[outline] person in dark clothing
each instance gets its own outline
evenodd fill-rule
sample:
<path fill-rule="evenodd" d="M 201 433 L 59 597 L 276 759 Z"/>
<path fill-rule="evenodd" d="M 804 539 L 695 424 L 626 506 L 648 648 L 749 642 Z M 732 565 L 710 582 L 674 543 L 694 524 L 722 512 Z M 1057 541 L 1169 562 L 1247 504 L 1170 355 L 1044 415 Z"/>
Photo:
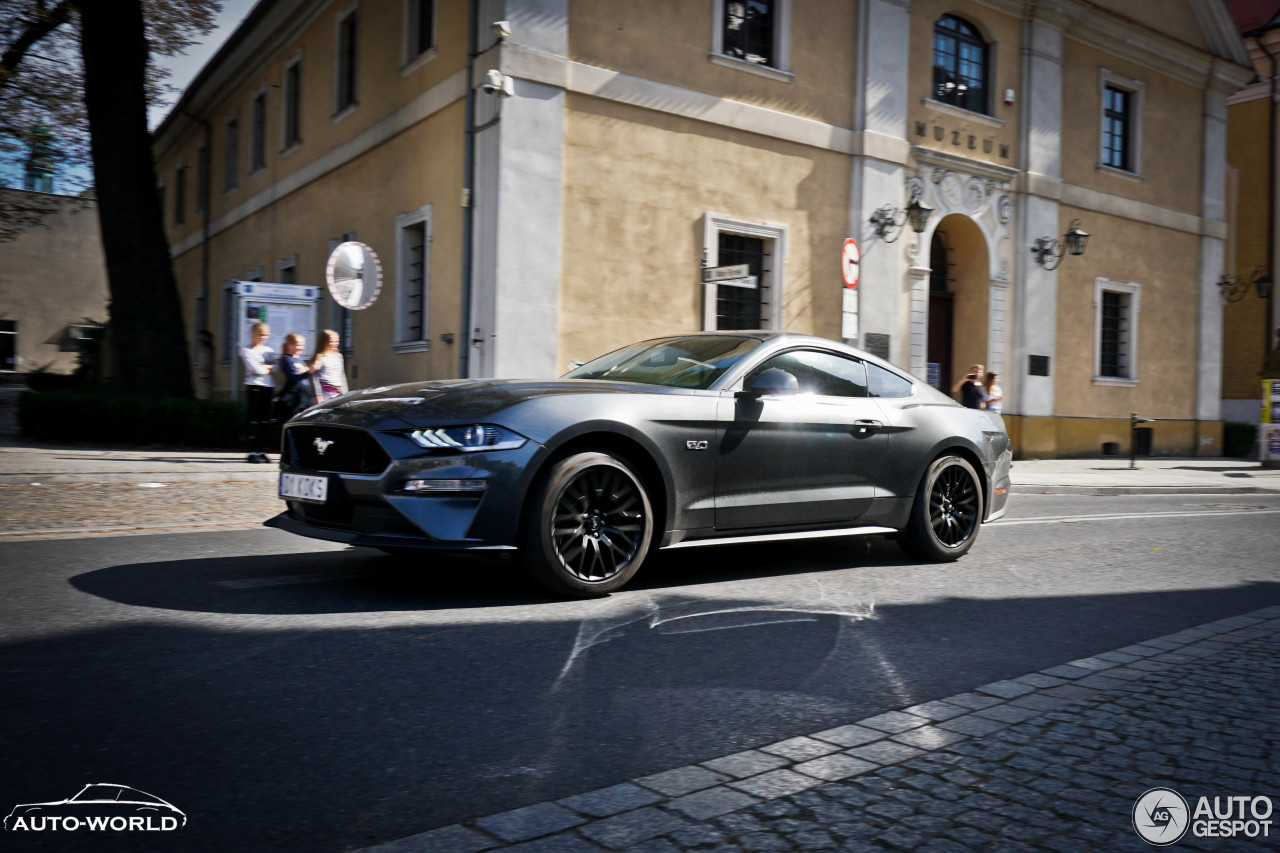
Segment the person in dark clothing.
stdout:
<path fill-rule="evenodd" d="M 987 396 L 985 387 L 982 383 L 985 373 L 985 365 L 975 364 L 964 377 L 953 386 L 952 393 L 960 393 L 962 405 L 968 408 L 979 409 L 983 408 Z"/>
<path fill-rule="evenodd" d="M 284 380 L 278 391 L 274 404 L 274 419 L 279 423 L 284 423 L 313 404 L 314 398 L 311 377 L 312 369 L 306 363 L 301 354 L 305 344 L 304 337 L 296 333 L 289 333 L 283 340 L 277 366 Z"/>

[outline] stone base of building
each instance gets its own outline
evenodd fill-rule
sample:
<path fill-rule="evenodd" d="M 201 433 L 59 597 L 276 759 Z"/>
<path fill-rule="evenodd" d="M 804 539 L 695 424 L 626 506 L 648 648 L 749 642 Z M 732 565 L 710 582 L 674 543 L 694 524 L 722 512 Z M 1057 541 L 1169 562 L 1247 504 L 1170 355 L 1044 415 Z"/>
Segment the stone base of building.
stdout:
<path fill-rule="evenodd" d="M 1132 437 L 1129 418 L 1043 417 L 1006 415 L 1003 419 L 1011 440 L 1015 459 L 1118 456 L 1129 456 Z M 1151 430 L 1149 452 L 1140 455 L 1165 456 L 1221 456 L 1223 427 L 1220 421 L 1162 420 L 1139 425 Z M 1138 438 L 1138 449 L 1142 451 L 1143 438 Z"/>

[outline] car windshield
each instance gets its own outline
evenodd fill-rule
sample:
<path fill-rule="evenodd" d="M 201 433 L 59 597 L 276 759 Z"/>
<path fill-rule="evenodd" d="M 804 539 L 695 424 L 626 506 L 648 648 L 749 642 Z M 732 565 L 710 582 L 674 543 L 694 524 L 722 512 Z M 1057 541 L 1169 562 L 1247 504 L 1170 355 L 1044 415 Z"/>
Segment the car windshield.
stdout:
<path fill-rule="evenodd" d="M 119 787 L 100 785 L 89 785 L 74 797 L 73 800 L 78 801 L 117 800 L 120 794 L 123 789 Z"/>
<path fill-rule="evenodd" d="M 744 356 L 761 344 L 760 339 L 732 336 L 704 335 L 643 342 L 607 354 L 575 369 L 563 377 L 569 379 L 597 379 L 705 390 Z"/>

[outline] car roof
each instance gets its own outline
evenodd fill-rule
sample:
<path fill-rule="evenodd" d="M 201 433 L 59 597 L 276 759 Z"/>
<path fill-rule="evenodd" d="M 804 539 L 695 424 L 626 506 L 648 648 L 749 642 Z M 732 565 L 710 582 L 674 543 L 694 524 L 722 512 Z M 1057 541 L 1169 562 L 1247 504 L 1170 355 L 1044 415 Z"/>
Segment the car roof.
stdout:
<path fill-rule="evenodd" d="M 649 339 L 644 342 L 708 336 L 742 337 L 756 339 L 783 347 L 793 345 L 804 345 L 828 348 L 852 354 L 864 360 L 885 368 L 915 383 L 920 382 L 906 369 L 865 351 L 836 340 L 807 334 L 778 330 L 709 330 L 682 334 L 668 335 Z"/>

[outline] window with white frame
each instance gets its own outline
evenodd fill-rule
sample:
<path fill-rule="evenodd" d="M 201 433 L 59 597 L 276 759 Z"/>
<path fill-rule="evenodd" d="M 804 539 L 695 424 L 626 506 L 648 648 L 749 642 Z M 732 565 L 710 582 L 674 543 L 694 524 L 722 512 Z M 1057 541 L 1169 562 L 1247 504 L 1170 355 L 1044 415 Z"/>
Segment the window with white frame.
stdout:
<path fill-rule="evenodd" d="M 234 189 L 238 186 L 239 148 L 240 144 L 239 131 L 239 118 L 237 114 L 230 117 L 225 124 L 224 181 L 224 192 Z"/>
<path fill-rule="evenodd" d="M 338 304 L 333 298 L 325 300 L 329 307 L 325 328 L 338 332 L 340 339 L 340 349 L 347 357 L 353 353 L 352 338 L 352 311 Z M 347 232 L 340 237 L 329 240 L 329 255 L 341 243 L 356 240 L 356 232 Z"/>
<path fill-rule="evenodd" d="M 195 210 L 200 214 L 207 209 L 209 201 L 208 197 L 210 170 L 210 153 L 208 144 L 201 143 L 197 151 L 197 164 Z"/>
<path fill-rule="evenodd" d="M 435 0 L 404 0 L 404 47 L 403 64 L 408 65 L 421 58 L 425 60 L 427 56 L 435 47 L 435 17 L 436 7 Z"/>
<path fill-rule="evenodd" d="M 427 205 L 411 213 L 403 214 L 397 217 L 397 247 L 396 330 L 395 345 L 401 351 L 425 349 L 428 339 L 429 256 L 431 239 L 431 206 Z"/>
<path fill-rule="evenodd" d="M 266 154 L 267 109 L 265 88 L 253 95 L 251 102 L 251 113 L 250 117 L 251 127 L 249 173 L 253 174 L 265 168 Z"/>
<path fill-rule="evenodd" d="M 709 213 L 704 220 L 704 253 L 708 268 L 704 273 L 704 330 L 781 329 L 786 251 L 787 227 L 782 225 L 751 223 Z"/>
<path fill-rule="evenodd" d="M 302 56 L 300 52 L 287 63 L 284 70 L 282 102 L 282 151 L 287 151 L 301 144 L 301 112 Z"/>
<path fill-rule="evenodd" d="M 357 105 L 357 82 L 359 27 L 359 3 L 352 3 L 338 14 L 336 23 L 335 68 L 335 117 Z"/>
<path fill-rule="evenodd" d="M 1094 383 L 1099 384 L 1112 384 L 1131 385 L 1137 383 L 1138 322 L 1140 303 L 1140 285 L 1128 282 L 1118 282 L 1100 278 L 1095 282 L 1095 328 Z"/>
<path fill-rule="evenodd" d="M 0 319 L 0 372 L 9 372 L 17 370 L 18 356 L 18 321 L 11 319 Z"/>
<path fill-rule="evenodd" d="M 1141 145 L 1142 113 L 1146 85 L 1142 81 L 1121 76 L 1102 68 L 1099 77 L 1100 136 L 1099 143 L 1099 170 L 1131 176 L 1141 176 Z"/>
<path fill-rule="evenodd" d="M 712 62 L 756 71 L 765 75 L 785 80 L 790 80 L 790 14 L 791 0 L 716 0 L 713 34 Z"/>
<path fill-rule="evenodd" d="M 285 258 L 281 259 L 277 262 L 277 271 L 276 282 L 284 284 L 294 284 L 298 283 L 298 256 L 296 253 Z"/>
<path fill-rule="evenodd" d="M 179 164 L 175 171 L 174 182 L 173 225 L 181 225 L 185 223 L 185 200 L 187 168 L 186 164 Z"/>

